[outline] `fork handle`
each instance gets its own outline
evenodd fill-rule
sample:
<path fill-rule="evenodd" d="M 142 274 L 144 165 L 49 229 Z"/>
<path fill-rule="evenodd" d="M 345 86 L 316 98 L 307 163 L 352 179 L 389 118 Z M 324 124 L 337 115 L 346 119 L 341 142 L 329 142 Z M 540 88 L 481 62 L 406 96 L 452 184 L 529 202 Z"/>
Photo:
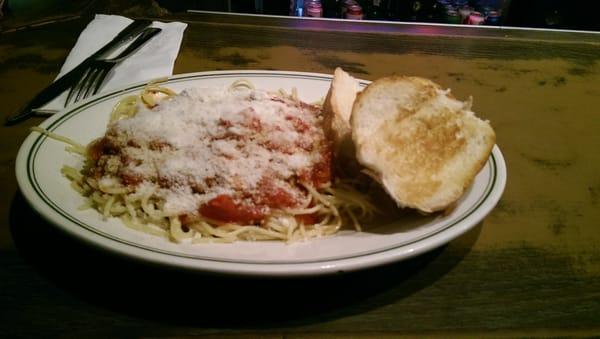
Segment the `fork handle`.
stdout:
<path fill-rule="evenodd" d="M 115 57 L 112 61 L 118 62 L 122 60 L 127 57 L 139 48 L 149 40 L 162 31 L 162 29 L 158 28 L 146 28 L 129 46 Z"/>

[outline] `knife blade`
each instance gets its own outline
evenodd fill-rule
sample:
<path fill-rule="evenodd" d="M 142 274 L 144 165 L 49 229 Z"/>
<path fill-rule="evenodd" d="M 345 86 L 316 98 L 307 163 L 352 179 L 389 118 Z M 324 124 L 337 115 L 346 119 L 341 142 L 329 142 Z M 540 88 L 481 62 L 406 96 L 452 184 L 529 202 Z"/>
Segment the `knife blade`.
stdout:
<path fill-rule="evenodd" d="M 15 124 L 28 118 L 34 113 L 34 109 L 47 103 L 66 90 L 82 76 L 89 63 L 98 58 L 104 56 L 119 47 L 128 42 L 141 33 L 147 27 L 152 23 L 148 20 L 135 20 L 125 28 L 109 42 L 83 61 L 78 65 L 48 86 L 39 93 L 23 107 L 6 119 L 5 124 L 7 126 Z"/>

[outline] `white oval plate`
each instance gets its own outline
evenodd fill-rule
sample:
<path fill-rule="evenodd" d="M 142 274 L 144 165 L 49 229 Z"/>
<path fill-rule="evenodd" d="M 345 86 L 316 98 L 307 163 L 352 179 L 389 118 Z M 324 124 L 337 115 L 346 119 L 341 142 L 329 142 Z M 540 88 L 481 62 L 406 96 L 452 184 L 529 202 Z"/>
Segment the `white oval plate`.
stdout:
<path fill-rule="evenodd" d="M 80 167 L 81 159 L 65 151 L 65 144 L 33 132 L 26 138 L 19 151 L 16 164 L 16 174 L 20 189 L 32 207 L 51 223 L 70 234 L 92 245 L 140 260 L 194 270 L 245 275 L 269 275 L 278 276 L 315 275 L 356 270 L 406 259 L 433 249 L 445 244 L 472 228 L 490 212 L 501 197 L 506 181 L 506 168 L 500 149 L 496 145 L 487 163 L 477 176 L 472 186 L 450 214 L 431 217 L 406 216 L 378 225 L 364 232 L 345 230 L 333 236 L 292 244 L 272 241 L 266 242 L 238 242 L 231 244 L 178 244 L 127 228 L 117 218 L 103 220 L 96 210 L 78 210 L 84 199 L 69 186 L 69 181 L 61 175 L 60 168 L 65 164 Z M 251 80 L 257 88 L 276 90 L 282 88 L 289 92 L 295 86 L 301 99 L 310 102 L 323 98 L 327 92 L 331 79 L 330 75 L 310 73 L 271 71 L 222 71 L 178 75 L 169 79 L 165 85 L 177 91 L 190 87 L 209 87 L 228 84 L 240 78 Z M 44 121 L 41 126 L 53 132 L 67 136 L 83 144 L 103 135 L 112 106 L 123 96 L 138 93 L 145 84 L 137 84 L 106 94 L 95 96 Z M 368 81 L 361 81 L 362 87 L 367 85 Z"/>

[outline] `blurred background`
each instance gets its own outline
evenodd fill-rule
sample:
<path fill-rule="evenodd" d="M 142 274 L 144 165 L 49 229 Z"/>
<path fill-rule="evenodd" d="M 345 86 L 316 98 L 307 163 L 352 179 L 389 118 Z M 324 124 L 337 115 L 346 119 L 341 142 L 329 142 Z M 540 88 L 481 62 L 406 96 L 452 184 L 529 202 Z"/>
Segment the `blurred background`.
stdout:
<path fill-rule="evenodd" d="M 185 12 L 189 10 L 212 11 L 289 16 L 304 16 L 346 19 L 458 24 L 469 25 L 495 25 L 519 27 L 600 31 L 600 25 L 596 8 L 597 1 L 571 0 L 141 0 L 127 1 L 105 0 L 0 0 L 2 30 L 28 23 L 96 12 L 107 12 L 126 15 L 148 15 L 157 16 L 170 13 Z"/>

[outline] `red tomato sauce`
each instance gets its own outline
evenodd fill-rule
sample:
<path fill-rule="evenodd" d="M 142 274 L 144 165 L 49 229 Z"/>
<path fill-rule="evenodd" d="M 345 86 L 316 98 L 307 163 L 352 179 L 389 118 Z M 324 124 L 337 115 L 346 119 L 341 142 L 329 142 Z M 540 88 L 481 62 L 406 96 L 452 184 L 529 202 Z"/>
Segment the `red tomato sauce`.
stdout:
<path fill-rule="evenodd" d="M 253 224 L 261 220 L 265 217 L 263 212 L 258 207 L 244 204 L 236 203 L 231 196 L 225 195 L 220 195 L 200 207 L 199 212 L 204 216 L 211 219 L 224 222 L 229 222 L 243 224 Z"/>
<path fill-rule="evenodd" d="M 252 203 L 239 203 L 232 196 L 226 195 L 220 195 L 199 207 L 199 213 L 204 216 L 211 219 L 223 222 L 228 222 L 247 225 L 260 223 L 267 215 L 269 210 L 276 209 L 292 208 L 298 206 L 299 202 L 292 193 L 280 187 L 269 178 L 262 178 L 260 185 L 260 191 L 252 199 Z M 300 174 L 299 179 L 304 182 L 310 183 L 315 187 L 319 187 L 331 181 L 331 155 L 328 149 L 324 154 L 321 162 L 317 163 L 314 167 Z M 316 214 L 296 215 L 298 221 L 308 225 L 318 222 L 318 217 Z M 305 191 L 300 185 L 295 188 L 300 191 Z"/>

